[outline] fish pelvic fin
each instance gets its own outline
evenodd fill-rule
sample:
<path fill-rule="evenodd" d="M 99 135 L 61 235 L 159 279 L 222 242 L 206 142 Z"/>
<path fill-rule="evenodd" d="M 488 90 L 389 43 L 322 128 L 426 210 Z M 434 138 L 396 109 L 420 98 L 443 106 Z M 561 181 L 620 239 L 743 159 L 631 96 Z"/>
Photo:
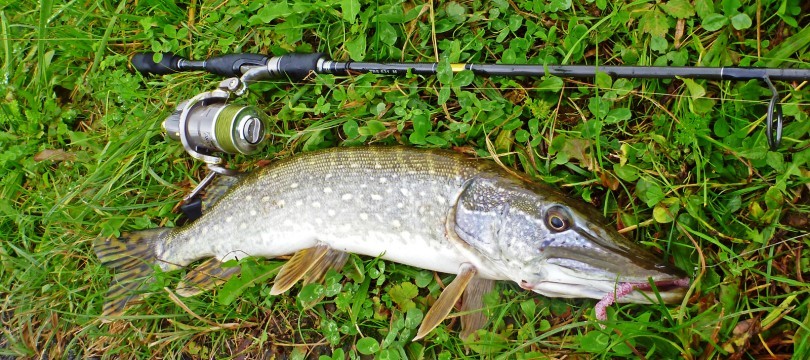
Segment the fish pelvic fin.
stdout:
<path fill-rule="evenodd" d="M 293 285 L 305 276 L 307 272 L 315 266 L 327 253 L 331 249 L 325 244 L 320 244 L 316 246 L 296 252 L 288 262 L 284 264 L 275 278 L 273 286 L 270 291 L 270 295 L 278 295 L 283 293 L 290 289 Z"/>
<path fill-rule="evenodd" d="M 178 295 L 185 297 L 195 296 L 206 290 L 209 290 L 227 281 L 232 276 L 239 273 L 241 269 L 239 266 L 224 266 L 222 262 L 215 258 L 210 258 L 186 274 L 186 275 L 177 286 L 176 291 Z"/>
<path fill-rule="evenodd" d="M 305 285 L 313 283 L 323 283 L 324 280 L 327 273 L 331 268 L 337 271 L 341 270 L 344 266 L 349 258 L 349 254 L 338 250 L 329 249 L 326 253 L 303 277 L 303 284 Z"/>
<path fill-rule="evenodd" d="M 349 258 L 349 254 L 338 250 L 329 249 L 325 255 L 303 276 L 303 285 L 315 283 L 323 284 L 327 273 L 331 269 L 338 271 L 342 269 Z M 309 301 L 301 303 L 303 310 L 309 309 L 321 302 L 325 294 L 322 293 L 321 295 Z"/>
<path fill-rule="evenodd" d="M 463 264 L 456 277 L 442 292 L 437 300 L 425 315 L 421 324 L 413 341 L 417 341 L 425 336 L 443 321 L 451 311 L 471 281 L 477 273 L 475 267 L 469 264 Z"/>
<path fill-rule="evenodd" d="M 156 246 L 169 232 L 171 228 L 158 228 L 122 234 L 121 238 L 113 239 L 95 239 L 93 247 L 95 252 L 101 263 L 115 272 L 115 274 L 105 298 L 102 314 L 103 320 L 122 315 L 128 304 L 140 298 L 144 289 L 152 279 L 153 267 L 157 262 Z"/>
<path fill-rule="evenodd" d="M 470 335 L 483 327 L 488 321 L 486 314 L 483 310 L 484 302 L 484 295 L 493 291 L 495 285 L 495 281 L 481 278 L 472 278 L 463 293 L 461 311 L 467 313 L 460 317 L 461 325 L 461 331 L 460 336 L 462 340 L 466 341 Z"/>

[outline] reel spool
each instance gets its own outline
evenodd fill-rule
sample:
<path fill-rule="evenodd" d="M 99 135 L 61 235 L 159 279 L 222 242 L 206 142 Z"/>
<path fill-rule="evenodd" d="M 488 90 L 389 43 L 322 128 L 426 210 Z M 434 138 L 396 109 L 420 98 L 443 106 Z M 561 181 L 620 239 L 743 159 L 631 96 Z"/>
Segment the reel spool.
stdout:
<path fill-rule="evenodd" d="M 211 171 L 184 199 L 185 204 L 183 210 L 190 219 L 198 217 L 200 202 L 196 195 L 210 183 L 216 175 L 235 176 L 238 172 L 223 167 L 223 159 L 213 154 L 219 153 L 252 155 L 260 151 L 264 146 L 266 127 L 266 120 L 258 108 L 227 103 L 233 91 L 244 84 L 237 79 L 224 81 L 219 89 L 203 93 L 179 104 L 176 109 L 161 125 L 169 138 L 181 141 L 186 152 L 193 157 L 204 162 Z"/>
<path fill-rule="evenodd" d="M 179 105 L 176 111 L 163 122 L 163 127 L 168 137 L 182 142 L 184 136 L 191 149 L 199 153 L 208 153 L 221 152 L 231 154 L 242 154 L 249 155 L 254 154 L 262 149 L 265 132 L 265 123 L 256 107 L 221 103 L 206 104 L 204 101 L 200 101 L 189 108 L 188 102 L 184 102 Z M 188 108 L 188 113 L 184 129 L 180 127 L 182 113 Z"/>

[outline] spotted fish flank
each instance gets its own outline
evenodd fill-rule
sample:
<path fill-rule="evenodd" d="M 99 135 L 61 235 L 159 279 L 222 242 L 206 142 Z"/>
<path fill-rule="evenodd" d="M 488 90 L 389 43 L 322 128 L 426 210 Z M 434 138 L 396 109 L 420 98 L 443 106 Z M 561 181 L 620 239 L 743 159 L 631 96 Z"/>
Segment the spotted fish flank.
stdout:
<path fill-rule="evenodd" d="M 618 234 L 595 210 L 580 202 L 572 201 L 551 188 L 517 178 L 488 161 L 475 160 L 454 152 L 390 147 L 332 148 L 279 161 L 246 177 L 230 188 L 199 220 L 177 229 L 154 229 L 111 240 L 99 239 L 94 246 L 101 261 L 117 271 L 104 308 L 105 317 L 120 315 L 142 286 L 129 280 L 148 276 L 154 265 L 168 271 L 204 258 L 216 259 L 205 263 L 205 271 L 192 271 L 184 283 L 194 289 L 210 288 L 237 271 L 219 266 L 229 260 L 252 256 L 269 258 L 295 254 L 279 274 L 273 293 L 282 293 L 302 278 L 305 282 L 319 281 L 327 270 L 343 267 L 347 253 L 367 255 L 443 273 L 462 274 L 441 296 L 419 336 L 424 336 L 444 318 L 460 297 L 480 297 L 493 280 L 511 280 L 525 289 L 549 296 L 607 298 L 619 284 L 630 289 L 618 301 L 643 303 L 656 301 L 657 296 L 637 285 L 655 283 L 664 302 L 676 302 L 684 295 L 684 275 Z M 484 321 L 479 318 L 465 322 L 479 326 Z M 180 294 L 198 293 L 190 289 Z"/>

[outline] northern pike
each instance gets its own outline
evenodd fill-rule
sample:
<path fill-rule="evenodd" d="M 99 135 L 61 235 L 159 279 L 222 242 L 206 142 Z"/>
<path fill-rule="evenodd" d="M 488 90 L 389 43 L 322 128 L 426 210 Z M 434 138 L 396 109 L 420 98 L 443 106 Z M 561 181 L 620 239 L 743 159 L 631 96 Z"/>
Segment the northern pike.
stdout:
<path fill-rule="evenodd" d="M 134 280 L 148 276 L 156 265 L 163 271 L 178 269 L 200 259 L 211 258 L 187 274 L 177 292 L 187 297 L 222 282 L 237 271 L 232 267 L 222 267 L 222 262 L 247 257 L 274 257 L 293 255 L 277 274 L 271 294 L 282 294 L 300 280 L 316 281 L 330 268 L 342 268 L 349 253 L 365 255 L 443 273 L 457 274 L 425 316 L 416 338 L 424 336 L 446 317 L 463 293 L 478 294 L 494 280 L 514 281 L 522 288 L 550 297 L 603 299 L 597 306 L 597 317 L 604 318 L 604 306 L 615 301 L 637 303 L 657 302 L 657 297 L 650 289 L 651 280 L 665 304 L 682 300 L 689 282 L 684 273 L 617 233 L 594 208 L 569 198 L 550 187 L 522 179 L 487 160 L 478 160 L 450 151 L 413 149 L 400 147 L 352 147 L 316 151 L 281 160 L 248 175 L 231 187 L 203 216 L 185 227 L 153 229 L 130 233 L 116 239 L 97 239 L 93 247 L 102 263 L 116 271 L 103 308 L 103 317 L 121 315 L 128 303 L 136 298 L 144 283 Z"/>

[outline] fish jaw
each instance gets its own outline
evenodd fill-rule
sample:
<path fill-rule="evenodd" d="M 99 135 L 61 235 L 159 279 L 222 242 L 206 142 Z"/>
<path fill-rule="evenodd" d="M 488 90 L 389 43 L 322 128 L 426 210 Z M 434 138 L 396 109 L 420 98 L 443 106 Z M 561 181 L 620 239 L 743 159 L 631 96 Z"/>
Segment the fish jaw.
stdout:
<path fill-rule="evenodd" d="M 611 302 L 647 304 L 658 302 L 659 295 L 662 302 L 668 304 L 676 303 L 682 300 L 689 286 L 690 280 L 684 277 L 680 278 L 669 276 L 665 278 L 657 278 L 652 277 L 644 281 L 636 281 L 637 279 L 631 279 L 634 281 L 621 281 L 616 279 L 612 280 L 583 276 L 561 266 L 550 264 L 543 269 L 546 273 L 544 280 L 533 282 L 517 280 L 521 288 L 551 297 L 604 299 L 608 296 L 612 298 Z M 655 290 L 652 289 L 651 283 L 655 285 Z"/>

